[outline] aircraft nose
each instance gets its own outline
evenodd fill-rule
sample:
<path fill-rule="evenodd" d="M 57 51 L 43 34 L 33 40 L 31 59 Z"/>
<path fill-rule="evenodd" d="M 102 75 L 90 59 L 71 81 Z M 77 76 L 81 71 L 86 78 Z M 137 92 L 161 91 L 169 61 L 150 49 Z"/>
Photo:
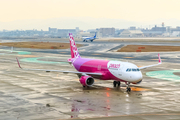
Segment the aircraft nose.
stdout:
<path fill-rule="evenodd" d="M 137 80 L 142 80 L 142 73 L 140 71 L 137 77 Z"/>
<path fill-rule="evenodd" d="M 130 76 L 131 80 L 135 82 L 138 81 L 142 80 L 142 73 L 140 72 L 138 73 L 136 73 Z"/>

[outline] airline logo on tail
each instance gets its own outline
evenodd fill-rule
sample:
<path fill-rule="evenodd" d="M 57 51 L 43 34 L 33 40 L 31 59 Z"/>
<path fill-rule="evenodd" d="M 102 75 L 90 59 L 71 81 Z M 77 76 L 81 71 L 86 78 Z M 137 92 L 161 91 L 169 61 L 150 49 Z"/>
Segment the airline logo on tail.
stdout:
<path fill-rule="evenodd" d="M 81 56 L 79 54 L 75 43 L 74 40 L 72 33 L 69 33 L 69 37 L 71 50 L 71 57 L 73 58 L 77 58 Z"/>

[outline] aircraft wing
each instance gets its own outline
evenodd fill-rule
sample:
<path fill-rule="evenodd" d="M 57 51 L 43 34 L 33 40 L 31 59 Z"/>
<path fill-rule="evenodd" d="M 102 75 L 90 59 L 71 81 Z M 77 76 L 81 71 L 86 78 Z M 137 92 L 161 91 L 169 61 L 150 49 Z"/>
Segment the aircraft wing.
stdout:
<path fill-rule="evenodd" d="M 34 69 L 22 68 L 20 64 L 18 59 L 16 57 L 19 68 L 24 69 L 22 70 L 33 71 L 41 71 L 52 72 L 56 72 L 67 73 L 71 73 L 79 75 L 89 75 L 102 76 L 102 74 L 101 73 L 97 73 L 85 72 L 72 71 L 68 71 L 54 70 L 40 69 Z"/>
<path fill-rule="evenodd" d="M 157 64 L 150 65 L 141 67 L 139 67 L 139 69 L 143 69 L 155 66 L 162 64 L 162 63 L 159 53 L 158 55 L 159 59 L 159 63 Z"/>

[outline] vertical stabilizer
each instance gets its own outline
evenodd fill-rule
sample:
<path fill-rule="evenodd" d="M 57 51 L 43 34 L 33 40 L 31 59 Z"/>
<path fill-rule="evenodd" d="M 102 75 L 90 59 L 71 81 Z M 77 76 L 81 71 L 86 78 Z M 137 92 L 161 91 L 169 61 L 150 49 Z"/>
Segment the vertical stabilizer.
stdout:
<path fill-rule="evenodd" d="M 77 49 L 74 39 L 72 33 L 69 33 L 70 46 L 71 50 L 71 57 L 74 58 L 79 58 L 80 56 Z"/>
<path fill-rule="evenodd" d="M 96 37 L 96 32 L 94 37 L 95 39 Z"/>

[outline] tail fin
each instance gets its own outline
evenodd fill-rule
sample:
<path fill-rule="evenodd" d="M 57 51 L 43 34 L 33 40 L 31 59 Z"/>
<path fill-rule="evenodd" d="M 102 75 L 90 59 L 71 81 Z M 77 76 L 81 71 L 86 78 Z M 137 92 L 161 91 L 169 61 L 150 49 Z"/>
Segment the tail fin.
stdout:
<path fill-rule="evenodd" d="M 96 32 L 94 37 L 95 39 L 96 37 Z"/>
<path fill-rule="evenodd" d="M 77 49 L 74 39 L 72 33 L 69 33 L 69 37 L 71 50 L 71 57 L 74 58 L 79 58 L 80 56 Z"/>

